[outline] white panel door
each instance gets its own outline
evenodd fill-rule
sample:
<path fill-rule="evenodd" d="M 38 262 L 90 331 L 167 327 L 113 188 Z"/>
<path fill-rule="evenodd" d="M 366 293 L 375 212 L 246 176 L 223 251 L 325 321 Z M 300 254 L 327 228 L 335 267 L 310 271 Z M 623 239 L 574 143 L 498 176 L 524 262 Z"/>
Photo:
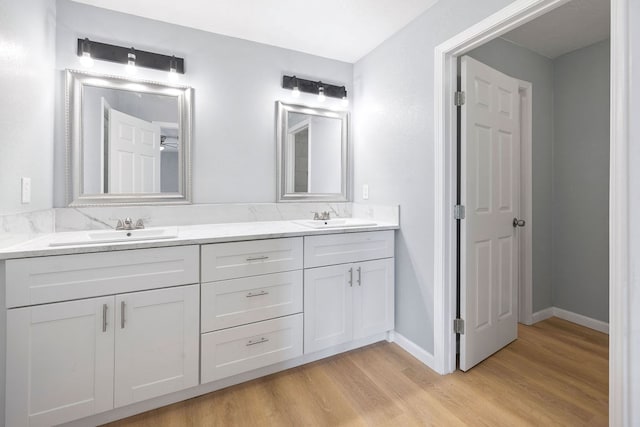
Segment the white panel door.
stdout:
<path fill-rule="evenodd" d="M 338 265 L 304 270 L 304 352 L 307 354 L 352 340 L 353 336 L 353 286 L 355 282 L 355 272 L 352 265 Z"/>
<path fill-rule="evenodd" d="M 354 332 L 354 339 L 364 338 L 376 334 L 394 329 L 394 258 L 385 259 L 364 262 L 353 265 L 354 271 L 354 296 L 353 300 Z"/>
<path fill-rule="evenodd" d="M 109 112 L 109 142 L 108 153 L 108 193 L 155 193 L 160 192 L 160 163 L 161 159 L 160 148 L 160 126 L 143 120 L 111 108 Z"/>
<path fill-rule="evenodd" d="M 113 408 L 114 324 L 114 297 L 97 298 L 7 310 L 6 426 L 46 426 L 55 425 L 108 410 Z"/>
<path fill-rule="evenodd" d="M 194 386 L 198 385 L 199 321 L 199 285 L 186 286 L 126 294 L 116 296 L 115 369 L 115 406 L 119 407 Z"/>
<path fill-rule="evenodd" d="M 466 207 L 466 218 L 461 221 L 461 255 L 460 288 L 461 315 L 465 322 L 465 331 L 460 336 L 460 369 L 467 370 L 517 338 L 517 297 L 518 259 L 517 230 L 512 223 L 519 214 L 520 123 L 518 81 L 491 68 L 465 55 L 462 59 L 462 90 L 466 95 L 466 101 L 461 110 L 461 201 Z"/>

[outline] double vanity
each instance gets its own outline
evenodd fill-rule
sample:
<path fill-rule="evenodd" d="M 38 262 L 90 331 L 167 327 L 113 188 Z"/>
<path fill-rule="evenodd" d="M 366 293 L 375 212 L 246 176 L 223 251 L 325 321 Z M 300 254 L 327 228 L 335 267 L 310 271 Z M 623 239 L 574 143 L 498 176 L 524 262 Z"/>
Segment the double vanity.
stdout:
<path fill-rule="evenodd" d="M 54 425 L 101 414 L 102 418 L 91 418 L 91 424 L 111 420 L 185 399 L 385 339 L 394 326 L 394 225 L 345 218 L 325 221 L 281 221 L 254 223 L 200 225 L 147 229 L 147 234 L 117 235 L 112 231 L 54 233 L 0 253 L 0 270 L 6 319 L 6 362 L 5 420 L 7 426 Z M 145 240 L 158 232 L 157 239 Z"/>
<path fill-rule="evenodd" d="M 276 201 L 289 203 L 241 205 L 192 205 L 193 87 L 69 70 L 65 71 L 66 181 L 67 208 L 56 209 L 53 230 L 76 230 L 45 234 L 0 251 L 0 309 L 4 310 L 0 332 L 0 372 L 5 377 L 4 403 L 0 398 L 0 417 L 7 426 L 95 425 L 142 412 L 383 340 L 394 328 L 394 230 L 398 228 L 397 206 L 391 222 L 379 221 L 370 211 L 360 210 L 362 219 L 352 218 L 350 177 L 349 112 L 276 102 Z M 234 224 L 212 218 L 212 224 L 201 224 L 215 212 Z M 114 209 L 100 220 L 91 209 Z M 320 207 L 325 211 L 303 220 Z M 135 214 L 135 219 L 113 220 Z M 280 221 L 256 222 L 276 217 Z M 144 228 L 146 221 L 157 227 Z"/>

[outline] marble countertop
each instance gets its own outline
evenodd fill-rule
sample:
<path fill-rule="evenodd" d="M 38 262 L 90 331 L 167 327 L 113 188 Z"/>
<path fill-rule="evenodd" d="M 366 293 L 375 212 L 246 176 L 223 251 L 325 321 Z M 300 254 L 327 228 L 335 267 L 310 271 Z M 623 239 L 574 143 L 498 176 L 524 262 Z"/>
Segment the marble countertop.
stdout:
<path fill-rule="evenodd" d="M 87 234 L 80 231 L 44 234 L 24 242 L 0 249 L 0 260 L 46 256 L 138 249 L 215 243 L 274 238 L 346 233 L 355 232 L 371 231 L 394 230 L 399 228 L 398 224 L 376 221 L 376 225 L 322 229 L 315 229 L 298 224 L 292 221 L 271 221 L 267 222 L 250 222 L 177 226 L 177 237 L 163 240 L 128 241 L 113 243 L 101 243 L 61 246 L 50 246 L 51 243 L 62 240 L 70 241 L 80 239 Z"/>

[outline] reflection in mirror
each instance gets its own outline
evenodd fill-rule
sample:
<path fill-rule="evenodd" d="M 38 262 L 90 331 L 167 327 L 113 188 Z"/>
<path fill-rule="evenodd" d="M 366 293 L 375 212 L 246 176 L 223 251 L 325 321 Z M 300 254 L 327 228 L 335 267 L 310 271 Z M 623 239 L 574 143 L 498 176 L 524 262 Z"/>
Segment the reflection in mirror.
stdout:
<path fill-rule="evenodd" d="M 68 120 L 69 138 L 68 146 L 70 169 L 73 175 L 67 177 L 70 197 L 70 205 L 84 205 L 118 203 L 187 203 L 190 197 L 190 166 L 189 155 L 191 127 L 191 89 L 148 82 L 132 82 L 125 79 L 67 71 Z"/>
<path fill-rule="evenodd" d="M 178 192 L 178 142 L 177 135 L 179 112 L 177 99 L 171 96 L 141 93 L 116 89 L 88 86 L 84 88 L 82 109 L 83 125 L 83 162 L 84 166 L 83 193 L 87 194 L 110 193 L 147 193 Z M 171 145 L 166 141 L 171 136 Z"/>
<path fill-rule="evenodd" d="M 321 109 L 314 109 L 301 106 L 278 103 L 278 155 L 279 201 L 296 200 L 313 200 L 342 201 L 347 200 L 347 123 L 347 113 Z"/>

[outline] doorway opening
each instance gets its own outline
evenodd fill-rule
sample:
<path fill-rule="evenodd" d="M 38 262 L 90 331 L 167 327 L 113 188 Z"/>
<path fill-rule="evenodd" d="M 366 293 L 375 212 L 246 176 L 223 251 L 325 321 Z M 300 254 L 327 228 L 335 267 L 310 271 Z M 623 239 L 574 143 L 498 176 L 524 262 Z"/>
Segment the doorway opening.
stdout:
<path fill-rule="evenodd" d="M 434 305 L 435 335 L 434 356 L 435 368 L 442 373 L 454 372 L 455 368 L 456 337 L 452 327 L 456 309 L 456 223 L 454 216 L 457 182 L 456 111 L 453 94 L 456 86 L 456 62 L 457 58 L 489 41 L 510 31 L 566 3 L 566 0 L 531 0 L 517 2 L 464 31 L 436 48 L 435 57 L 436 122 L 435 137 L 435 169 L 436 183 L 435 194 L 436 216 L 435 238 Z M 609 208 L 610 249 L 609 262 L 610 269 L 609 288 L 612 309 L 610 319 L 610 414 L 613 421 L 624 415 L 624 391 L 629 387 L 626 382 L 628 367 L 619 344 L 622 340 L 621 322 L 628 314 L 623 303 L 626 291 L 622 285 L 627 277 L 626 262 L 626 231 L 627 218 L 626 167 L 624 163 L 627 147 L 626 135 L 627 123 L 627 97 L 628 41 L 625 14 L 628 0 L 612 0 L 611 71 L 610 203 Z"/>

